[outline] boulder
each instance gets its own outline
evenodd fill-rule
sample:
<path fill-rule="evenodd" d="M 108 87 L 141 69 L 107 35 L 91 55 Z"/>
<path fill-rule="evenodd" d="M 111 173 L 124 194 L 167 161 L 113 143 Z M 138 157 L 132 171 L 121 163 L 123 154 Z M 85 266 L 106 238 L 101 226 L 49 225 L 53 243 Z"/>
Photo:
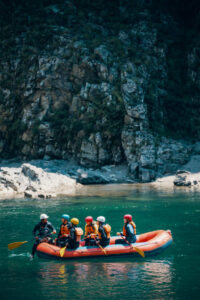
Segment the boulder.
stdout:
<path fill-rule="evenodd" d="M 78 175 L 77 182 L 85 185 L 100 184 L 106 184 L 110 182 L 105 178 L 99 174 L 92 173 L 80 170 L 79 169 Z"/>
<path fill-rule="evenodd" d="M 174 183 L 175 186 L 184 186 L 188 187 L 194 184 L 194 185 L 198 184 L 197 180 L 193 180 L 193 177 L 191 173 L 187 171 L 183 170 L 177 170 L 176 175 L 176 176 L 173 183 Z"/>
<path fill-rule="evenodd" d="M 174 185 L 177 186 L 184 186 L 188 187 L 191 186 L 192 182 L 191 184 L 191 181 L 187 181 L 184 179 L 183 181 L 181 178 L 177 178 L 179 179 L 174 180 Z"/>

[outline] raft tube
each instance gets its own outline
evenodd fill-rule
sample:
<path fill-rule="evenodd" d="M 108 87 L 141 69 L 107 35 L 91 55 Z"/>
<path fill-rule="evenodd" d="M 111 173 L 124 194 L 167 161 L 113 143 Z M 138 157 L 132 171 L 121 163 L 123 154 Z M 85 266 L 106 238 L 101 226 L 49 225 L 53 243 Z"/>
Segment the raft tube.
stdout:
<path fill-rule="evenodd" d="M 129 255 L 137 257 L 140 256 L 134 248 L 136 247 L 145 252 L 145 257 L 150 256 L 156 255 L 164 251 L 172 242 L 172 236 L 170 230 L 158 230 L 138 235 L 137 236 L 137 242 L 130 245 L 119 244 L 115 244 L 115 240 L 120 238 L 119 236 L 115 236 L 111 237 L 110 244 L 104 248 L 105 252 L 97 246 L 84 246 L 84 241 L 81 241 L 79 249 L 72 250 L 66 249 L 63 257 L 60 257 L 60 247 L 46 243 L 40 243 L 37 248 L 37 253 L 38 257 L 44 258 L 55 259 L 68 259 L 83 258 L 105 256 L 116 256 Z"/>

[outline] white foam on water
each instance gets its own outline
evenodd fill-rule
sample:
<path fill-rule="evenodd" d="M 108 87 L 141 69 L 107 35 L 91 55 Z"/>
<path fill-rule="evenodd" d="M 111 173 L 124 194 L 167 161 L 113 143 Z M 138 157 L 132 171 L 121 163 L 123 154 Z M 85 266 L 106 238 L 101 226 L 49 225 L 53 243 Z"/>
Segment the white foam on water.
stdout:
<path fill-rule="evenodd" d="M 8 255 L 8 257 L 12 258 L 13 257 L 31 257 L 31 254 L 28 252 L 24 253 L 13 253 Z"/>

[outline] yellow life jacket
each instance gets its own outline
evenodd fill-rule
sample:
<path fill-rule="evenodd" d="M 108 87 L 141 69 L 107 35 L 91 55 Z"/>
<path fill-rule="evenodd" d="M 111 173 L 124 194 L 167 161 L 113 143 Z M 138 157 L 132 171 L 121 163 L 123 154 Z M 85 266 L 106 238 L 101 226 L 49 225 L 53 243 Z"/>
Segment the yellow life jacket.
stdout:
<path fill-rule="evenodd" d="M 134 234 L 136 234 L 136 226 L 134 222 L 132 221 L 128 223 L 131 225 L 132 225 L 132 226 L 134 230 Z M 123 235 L 126 236 L 127 236 L 125 225 L 123 227 Z"/>
<path fill-rule="evenodd" d="M 98 228 L 96 223 L 92 222 L 93 223 L 87 224 L 85 226 L 85 236 L 89 235 L 89 234 L 93 233 L 97 235 L 98 233 Z"/>
<path fill-rule="evenodd" d="M 83 236 L 83 231 L 81 227 L 76 227 L 75 229 L 76 237 L 76 241 L 79 242 L 80 242 L 81 238 L 82 234 Z"/>
<path fill-rule="evenodd" d="M 107 238 L 110 238 L 111 226 L 109 224 L 105 224 L 104 226 L 103 224 L 103 227 L 107 236 Z M 101 240 L 101 234 L 102 233 L 98 232 L 99 237 Z"/>
<path fill-rule="evenodd" d="M 67 236 L 70 232 L 70 231 L 67 226 L 69 224 L 62 224 L 60 228 L 61 236 L 65 236 L 67 233 Z"/>

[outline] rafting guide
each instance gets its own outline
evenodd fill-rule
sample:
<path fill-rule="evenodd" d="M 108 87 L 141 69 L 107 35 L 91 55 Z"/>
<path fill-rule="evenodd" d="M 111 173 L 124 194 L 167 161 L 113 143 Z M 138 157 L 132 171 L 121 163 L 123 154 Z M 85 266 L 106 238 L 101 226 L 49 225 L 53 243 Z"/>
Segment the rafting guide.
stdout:
<path fill-rule="evenodd" d="M 55 228 L 54 227 L 48 220 L 49 216 L 45 214 L 41 214 L 40 216 L 40 220 L 42 220 L 34 227 L 33 232 L 34 237 L 35 235 L 35 242 L 32 249 L 32 258 L 33 258 L 37 248 L 38 244 L 42 242 L 47 242 L 53 244 L 53 240 L 51 236 L 51 233 L 55 234 L 56 232 Z"/>

